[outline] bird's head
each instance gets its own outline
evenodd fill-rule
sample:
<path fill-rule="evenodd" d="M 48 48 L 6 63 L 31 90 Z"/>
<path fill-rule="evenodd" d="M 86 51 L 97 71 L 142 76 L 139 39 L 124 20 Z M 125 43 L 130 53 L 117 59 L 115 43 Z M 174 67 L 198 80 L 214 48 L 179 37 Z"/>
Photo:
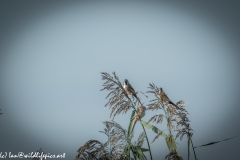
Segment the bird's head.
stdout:
<path fill-rule="evenodd" d="M 142 111 L 145 111 L 146 109 L 146 107 L 142 105 L 138 108 L 138 109 Z"/>
<path fill-rule="evenodd" d="M 124 80 L 124 85 L 128 85 L 129 83 L 127 79 Z"/>
<path fill-rule="evenodd" d="M 159 88 L 159 94 L 162 93 L 163 89 L 161 88 Z"/>

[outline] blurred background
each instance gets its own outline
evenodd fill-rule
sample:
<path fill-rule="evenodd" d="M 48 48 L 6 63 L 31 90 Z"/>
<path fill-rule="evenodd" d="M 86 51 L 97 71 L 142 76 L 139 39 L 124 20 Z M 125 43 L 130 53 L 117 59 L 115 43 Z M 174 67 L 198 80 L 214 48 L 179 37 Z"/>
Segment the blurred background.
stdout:
<path fill-rule="evenodd" d="M 186 108 L 190 114 L 191 127 L 194 129 L 193 142 L 195 146 L 239 135 L 239 116 L 240 74 L 239 70 L 240 32 L 239 5 L 237 1 L 203 1 L 199 2 L 183 1 L 179 2 L 141 1 L 32 1 L 10 1 L 0 1 L 0 107 L 2 114 L 0 118 L 0 152 L 11 152 L 15 154 L 19 152 L 30 153 L 42 149 L 45 153 L 56 154 L 66 153 L 66 159 L 74 159 L 77 153 L 77 149 L 90 139 L 95 139 L 103 142 L 107 141 L 107 137 L 98 131 L 105 129 L 102 122 L 111 120 L 109 108 L 104 109 L 107 92 L 100 92 L 103 83 L 100 72 L 116 72 L 122 82 L 126 77 L 135 89 L 146 92 L 149 83 L 155 83 L 158 87 L 162 87 L 172 101 L 184 100 L 188 102 Z M 196 154 L 199 160 L 214 159 L 237 159 L 239 138 L 196 149 Z M 151 146 L 153 154 L 153 159 L 164 159 L 168 153 L 168 149 L 163 138 L 159 137 Z M 126 114 L 117 116 L 114 120 L 127 129 L 131 111 Z M 187 141 L 184 137 L 182 141 L 177 141 L 180 154 L 187 160 Z M 147 111 L 146 115 L 143 120 L 148 121 L 157 112 Z M 135 141 L 142 130 L 139 122 L 135 128 Z M 142 101 L 147 105 L 153 97 L 146 98 L 140 95 Z M 156 135 L 147 129 L 150 143 Z M 167 125 L 156 125 L 167 133 Z M 190 154 L 193 160 L 192 149 Z"/>

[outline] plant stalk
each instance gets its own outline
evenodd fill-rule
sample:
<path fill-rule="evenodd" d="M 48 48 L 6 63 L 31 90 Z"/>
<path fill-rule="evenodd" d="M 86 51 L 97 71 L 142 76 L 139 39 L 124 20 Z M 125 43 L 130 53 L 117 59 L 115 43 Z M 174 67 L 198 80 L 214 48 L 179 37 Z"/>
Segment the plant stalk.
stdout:
<path fill-rule="evenodd" d="M 151 149 L 150 146 L 147 134 L 145 128 L 142 123 L 141 124 L 143 129 L 146 136 L 146 138 L 149 150 L 151 160 L 153 160 L 152 157 Z M 132 105 L 133 108 L 136 112 L 137 114 L 137 111 L 133 104 L 133 103 L 129 97 L 127 96 L 126 96 L 130 101 Z M 142 104 L 138 98 L 137 98 L 140 104 Z M 141 122 L 141 117 L 139 115 L 139 119 Z"/>
<path fill-rule="evenodd" d="M 164 105 L 160 104 L 162 105 L 162 109 L 163 109 L 165 113 L 165 117 L 167 121 L 167 124 L 168 122 L 168 118 L 169 116 L 166 111 L 164 107 Z M 167 125 L 170 135 L 172 135 L 170 126 L 168 126 L 168 124 Z"/>
<path fill-rule="evenodd" d="M 191 140 L 191 142 L 194 154 L 195 158 L 195 160 L 197 160 L 196 154 L 195 151 L 192 140 L 192 138 L 190 138 Z"/>

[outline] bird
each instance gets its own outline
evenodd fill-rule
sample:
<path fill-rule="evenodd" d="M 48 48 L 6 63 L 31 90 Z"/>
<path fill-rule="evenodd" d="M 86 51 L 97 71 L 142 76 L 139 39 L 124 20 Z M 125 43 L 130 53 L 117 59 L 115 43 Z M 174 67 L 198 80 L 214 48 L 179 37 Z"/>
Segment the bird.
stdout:
<path fill-rule="evenodd" d="M 161 87 L 160 89 L 159 87 L 159 94 L 158 94 L 160 101 L 166 105 L 170 105 L 169 104 L 174 106 L 178 108 L 178 106 L 171 101 Z"/>
<path fill-rule="evenodd" d="M 134 89 L 131 85 L 127 79 L 125 79 L 123 85 L 123 87 L 127 94 L 134 95 L 132 96 L 136 95 L 136 93 Z"/>
<path fill-rule="evenodd" d="M 142 104 L 139 98 L 138 98 L 134 89 L 131 85 L 127 79 L 125 79 L 123 83 L 123 87 L 126 93 L 133 96 L 134 97 L 138 100 L 141 105 L 142 105 Z"/>
<path fill-rule="evenodd" d="M 145 113 L 146 107 L 145 107 L 142 105 L 138 107 L 137 112 L 134 117 L 133 120 L 134 118 L 133 122 L 133 125 L 131 133 L 132 133 L 136 124 L 136 123 L 139 119 L 144 117 L 145 115 Z"/>

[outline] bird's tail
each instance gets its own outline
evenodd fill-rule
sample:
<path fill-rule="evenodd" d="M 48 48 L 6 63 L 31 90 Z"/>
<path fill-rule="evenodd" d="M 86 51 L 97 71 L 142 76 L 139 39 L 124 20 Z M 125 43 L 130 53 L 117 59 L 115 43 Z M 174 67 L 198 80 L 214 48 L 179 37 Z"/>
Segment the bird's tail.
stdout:
<path fill-rule="evenodd" d="M 140 100 L 137 96 L 136 94 L 132 95 L 137 99 L 140 104 L 142 105 L 141 101 Z"/>
<path fill-rule="evenodd" d="M 178 106 L 171 101 L 168 103 L 174 106 L 178 109 L 180 109 L 179 106 Z"/>

